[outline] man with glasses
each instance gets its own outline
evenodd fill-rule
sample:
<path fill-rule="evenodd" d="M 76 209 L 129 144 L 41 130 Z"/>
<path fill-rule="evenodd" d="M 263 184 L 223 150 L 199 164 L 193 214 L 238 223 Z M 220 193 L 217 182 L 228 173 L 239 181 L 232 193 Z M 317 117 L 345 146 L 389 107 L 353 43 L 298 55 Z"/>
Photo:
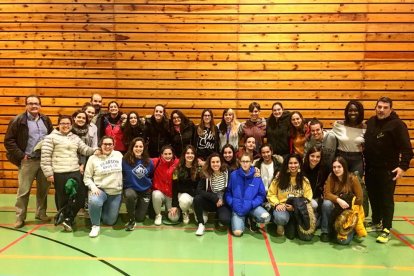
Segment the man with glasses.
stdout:
<path fill-rule="evenodd" d="M 51 120 L 47 116 L 40 114 L 41 102 L 39 97 L 35 95 L 30 95 L 25 98 L 26 107 L 26 111 L 12 119 L 9 124 L 4 140 L 4 144 L 7 152 L 6 155 L 9 161 L 19 167 L 18 176 L 18 186 L 16 205 L 16 221 L 14 225 L 15 228 L 20 228 L 24 226 L 27 214 L 27 208 L 29 200 L 30 192 L 33 180 L 36 179 L 36 186 L 37 190 L 36 197 L 36 209 L 35 218 L 44 222 L 50 221 L 50 218 L 46 215 L 47 203 L 47 196 L 49 188 L 49 184 L 40 167 L 40 150 L 35 150 L 37 144 L 42 141 L 44 137 L 52 131 L 53 127 Z"/>

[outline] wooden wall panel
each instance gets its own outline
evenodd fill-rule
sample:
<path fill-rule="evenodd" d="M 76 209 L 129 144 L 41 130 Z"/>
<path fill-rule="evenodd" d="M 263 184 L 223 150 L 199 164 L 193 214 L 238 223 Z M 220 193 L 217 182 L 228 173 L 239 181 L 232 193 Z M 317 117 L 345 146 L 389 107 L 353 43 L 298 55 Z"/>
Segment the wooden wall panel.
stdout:
<path fill-rule="evenodd" d="M 272 103 L 277 100 L 282 101 L 287 110 L 299 110 L 308 118 L 319 117 L 328 129 L 334 121 L 343 118 L 343 109 L 349 99 L 359 99 L 366 108 L 366 119 L 374 114 L 375 100 L 386 94 L 395 100 L 395 109 L 407 125 L 414 145 L 414 4 L 403 0 L 255 0 L 249 1 L 229 0 L 6 0 L 0 3 L 0 170 L 0 193 L 15 193 L 17 185 L 17 169 L 6 160 L 3 141 L 9 120 L 24 110 L 24 96 L 31 94 L 42 95 L 43 111 L 56 122 L 58 114 L 70 114 L 88 100 L 92 93 L 99 92 L 104 96 L 104 103 L 114 100 L 120 101 L 122 111 L 136 110 L 142 115 L 149 115 L 155 103 L 164 103 L 169 111 L 178 107 L 198 124 L 201 109 L 210 106 L 218 117 L 224 108 L 231 107 L 235 109 L 239 118 L 243 120 L 248 117 L 247 106 L 254 99 L 262 105 L 262 116 L 269 116 Z M 414 201 L 414 160 L 411 168 L 398 184 L 395 199 L 402 201 Z"/>

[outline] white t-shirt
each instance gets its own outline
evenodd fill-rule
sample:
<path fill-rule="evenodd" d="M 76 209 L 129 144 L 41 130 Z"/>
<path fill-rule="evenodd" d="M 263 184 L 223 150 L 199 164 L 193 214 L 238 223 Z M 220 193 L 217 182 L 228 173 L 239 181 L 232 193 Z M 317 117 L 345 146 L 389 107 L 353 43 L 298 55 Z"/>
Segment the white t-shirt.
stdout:
<path fill-rule="evenodd" d="M 267 191 L 273 179 L 274 171 L 273 160 L 270 164 L 266 164 L 263 162 L 262 162 L 260 170 L 261 170 L 261 177 L 265 186 L 266 191 Z"/>

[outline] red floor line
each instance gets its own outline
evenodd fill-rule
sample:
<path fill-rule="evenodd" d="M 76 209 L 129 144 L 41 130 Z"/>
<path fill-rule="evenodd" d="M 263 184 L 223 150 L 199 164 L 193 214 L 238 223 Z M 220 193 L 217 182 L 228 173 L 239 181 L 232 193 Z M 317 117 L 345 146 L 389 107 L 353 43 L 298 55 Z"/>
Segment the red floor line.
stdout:
<path fill-rule="evenodd" d="M 407 219 L 409 218 L 404 216 L 403 219 L 407 222 L 413 225 L 414 225 L 414 222 L 409 219 Z"/>
<path fill-rule="evenodd" d="M 280 273 L 277 266 L 270 244 L 266 231 L 263 230 L 261 231 L 265 241 L 266 246 L 269 256 L 269 257 L 271 261 L 274 272 L 276 276 L 280 276 Z"/>
<path fill-rule="evenodd" d="M 227 235 L 228 239 L 228 254 L 229 272 L 229 276 L 234 276 L 234 266 L 233 251 L 232 234 L 230 232 L 230 228 Z"/>
<path fill-rule="evenodd" d="M 32 233 L 36 231 L 38 229 L 44 225 L 42 224 L 40 225 L 38 225 L 29 231 L 12 242 L 1 249 L 0 250 L 0 254 L 4 252 L 8 249 L 16 244 L 28 236 Z"/>
<path fill-rule="evenodd" d="M 414 250 L 414 245 L 412 244 L 402 237 L 402 235 L 394 230 L 391 230 L 391 233 L 401 241 L 409 247 Z"/>
<path fill-rule="evenodd" d="M 398 234 L 401 236 L 414 236 L 414 234 L 409 233 L 411 234 L 403 233 Z"/>
<path fill-rule="evenodd" d="M 414 216 L 394 216 L 394 218 L 414 218 Z"/>

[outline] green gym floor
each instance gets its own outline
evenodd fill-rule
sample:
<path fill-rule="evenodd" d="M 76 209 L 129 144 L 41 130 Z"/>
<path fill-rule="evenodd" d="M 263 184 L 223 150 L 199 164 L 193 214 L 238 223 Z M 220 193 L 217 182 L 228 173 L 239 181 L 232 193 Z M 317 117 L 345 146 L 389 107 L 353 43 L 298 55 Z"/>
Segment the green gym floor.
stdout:
<path fill-rule="evenodd" d="M 375 233 L 371 233 L 362 243 L 353 242 L 348 246 L 320 242 L 318 233 L 311 242 L 303 242 L 296 239 L 292 241 L 281 237 L 275 237 L 275 225 L 270 225 L 261 233 L 248 232 L 240 238 L 232 237 L 228 232 L 215 230 L 212 224 L 207 224 L 207 230 L 204 236 L 200 237 L 195 236 L 195 224 L 155 227 L 150 220 L 138 225 L 135 231 L 129 232 L 124 231 L 122 218 L 115 227 L 102 227 L 100 236 L 92 239 L 88 237 L 89 229 L 87 219 L 81 217 L 77 219 L 77 230 L 72 233 L 62 232 L 62 227 L 42 223 L 34 220 L 33 206 L 34 198 L 30 198 L 30 208 L 25 228 L 13 229 L 15 195 L 0 195 L 0 275 L 170 275 L 252 275 L 256 276 L 273 275 L 328 275 L 333 276 L 350 275 L 354 276 L 361 275 L 414 275 L 414 203 L 397 203 L 391 241 L 385 245 L 375 243 Z M 54 206 L 52 197 L 49 197 L 49 206 Z M 50 217 L 54 210 L 50 208 Z"/>

